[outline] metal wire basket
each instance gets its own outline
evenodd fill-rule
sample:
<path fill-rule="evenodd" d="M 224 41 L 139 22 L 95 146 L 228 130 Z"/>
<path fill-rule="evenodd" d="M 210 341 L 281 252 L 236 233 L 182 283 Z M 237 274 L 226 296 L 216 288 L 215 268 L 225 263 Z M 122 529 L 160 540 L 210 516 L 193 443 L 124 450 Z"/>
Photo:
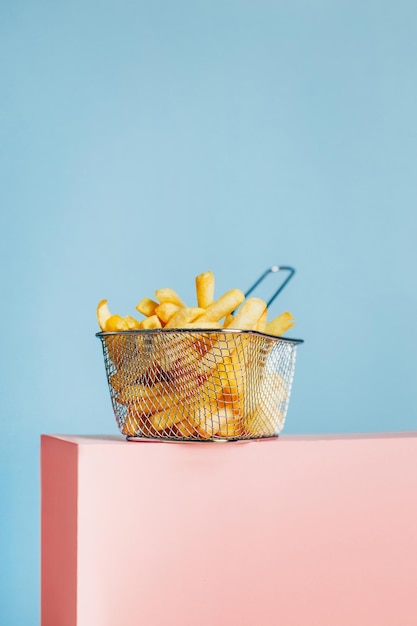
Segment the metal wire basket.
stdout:
<path fill-rule="evenodd" d="M 167 330 L 163 329 L 97 333 L 102 342 L 107 376 L 114 413 L 120 430 L 129 439 L 158 439 L 199 441 L 240 440 L 276 437 L 283 428 L 290 398 L 298 340 L 278 338 L 251 331 L 225 330 Z"/>
<path fill-rule="evenodd" d="M 297 347 L 303 340 L 277 337 L 258 332 L 227 329 L 213 330 L 153 329 L 96 333 L 102 343 L 107 377 L 113 409 L 119 429 L 130 440 L 215 441 L 231 441 L 270 438 L 278 436 L 284 425 L 289 403 L 294 373 Z M 267 302 L 268 308 L 296 272 L 293 268 L 286 266 L 274 266 L 264 272 L 244 295 L 248 296 L 270 273 L 286 270 L 290 274 Z"/>

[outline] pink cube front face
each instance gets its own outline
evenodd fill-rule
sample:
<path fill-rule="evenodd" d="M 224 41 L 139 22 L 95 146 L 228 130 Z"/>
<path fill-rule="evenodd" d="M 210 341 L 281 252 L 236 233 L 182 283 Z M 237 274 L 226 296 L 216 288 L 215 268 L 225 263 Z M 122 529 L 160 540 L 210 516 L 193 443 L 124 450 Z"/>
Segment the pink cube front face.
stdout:
<path fill-rule="evenodd" d="M 217 444 L 129 443 L 117 438 L 42 437 L 42 626 L 276 626 L 415 625 L 417 621 L 417 435 L 329 437 L 285 437 L 271 441 Z M 61 540 L 50 534 L 51 528 L 60 528 Z M 50 481 L 49 475 L 61 476 L 60 481 Z"/>

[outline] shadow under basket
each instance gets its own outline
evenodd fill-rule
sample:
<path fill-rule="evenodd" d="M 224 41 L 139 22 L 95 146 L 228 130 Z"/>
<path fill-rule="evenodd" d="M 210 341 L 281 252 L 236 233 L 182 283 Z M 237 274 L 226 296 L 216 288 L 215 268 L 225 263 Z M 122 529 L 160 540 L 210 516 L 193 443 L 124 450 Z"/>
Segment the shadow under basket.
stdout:
<path fill-rule="evenodd" d="M 277 437 L 284 426 L 290 398 L 295 368 L 296 350 L 302 340 L 276 337 L 253 331 L 229 330 L 199 330 L 158 329 L 96 333 L 102 343 L 106 372 L 114 414 L 121 433 L 131 440 L 200 441 L 239 441 Z"/>

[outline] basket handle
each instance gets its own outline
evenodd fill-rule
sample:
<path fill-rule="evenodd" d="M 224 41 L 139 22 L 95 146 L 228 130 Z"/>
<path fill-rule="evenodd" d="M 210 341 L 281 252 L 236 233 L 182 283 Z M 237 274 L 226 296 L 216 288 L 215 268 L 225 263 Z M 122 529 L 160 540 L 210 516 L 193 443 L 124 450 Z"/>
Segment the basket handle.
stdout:
<path fill-rule="evenodd" d="M 280 286 L 275 292 L 267 303 L 267 307 L 269 308 L 271 304 L 276 298 L 295 274 L 295 268 L 288 266 L 281 266 L 275 265 L 270 268 L 266 270 L 246 292 L 245 294 L 245 298 L 254 291 L 259 284 L 271 273 L 276 273 L 280 271 L 285 271 L 289 272 L 289 274 L 284 281 Z"/>

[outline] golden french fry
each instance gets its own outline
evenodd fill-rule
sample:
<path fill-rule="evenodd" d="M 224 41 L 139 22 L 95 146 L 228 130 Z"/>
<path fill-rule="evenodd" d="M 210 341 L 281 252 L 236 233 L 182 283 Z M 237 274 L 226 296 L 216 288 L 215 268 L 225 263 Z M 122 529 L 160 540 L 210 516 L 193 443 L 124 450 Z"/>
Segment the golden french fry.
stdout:
<path fill-rule="evenodd" d="M 178 432 L 179 436 L 186 439 L 194 437 L 196 433 L 195 428 L 186 420 L 182 420 L 184 421 L 177 422 L 175 425 L 176 429 Z"/>
<path fill-rule="evenodd" d="M 178 310 L 168 321 L 165 326 L 166 329 L 173 328 L 183 328 L 184 324 L 190 323 L 196 320 L 197 317 L 203 313 L 204 313 L 204 309 L 196 307 L 183 307 Z"/>
<path fill-rule="evenodd" d="M 171 302 L 165 302 L 155 307 L 155 313 L 163 324 L 166 324 L 173 316 L 176 313 L 180 310 L 180 306 Z"/>
<path fill-rule="evenodd" d="M 208 398 L 212 402 L 212 399 L 217 402 L 217 398 L 220 397 L 220 393 L 216 391 L 216 385 L 212 380 L 210 385 L 207 388 L 206 385 L 209 377 L 197 377 L 199 385 L 190 395 L 189 393 L 185 403 L 192 402 L 196 400 L 198 402 L 201 393 L 201 402 L 206 402 Z M 188 413 L 185 414 L 188 415 Z"/>
<path fill-rule="evenodd" d="M 121 404 L 128 406 L 134 406 L 136 410 L 139 414 L 149 415 L 170 408 L 184 401 L 193 396 L 202 389 L 206 392 L 206 396 L 210 398 L 210 392 L 213 396 L 210 386 L 203 388 L 203 383 L 205 379 L 194 372 L 190 375 L 186 372 L 182 372 L 183 379 L 179 376 L 175 376 L 175 384 L 172 380 L 155 382 L 151 386 L 144 383 L 134 383 L 129 385 L 125 385 L 120 389 L 117 401 Z M 120 381 L 116 380 L 116 384 Z"/>
<path fill-rule="evenodd" d="M 266 303 L 259 298 L 253 298 L 247 299 L 235 316 L 233 322 L 227 327 L 230 328 L 244 330 L 253 330 L 260 317 L 262 316 L 266 308 Z"/>
<path fill-rule="evenodd" d="M 197 380 L 200 384 L 211 375 L 214 365 L 207 366 L 201 361 L 210 348 L 210 344 L 207 344 L 200 338 L 191 342 L 179 344 L 176 354 L 169 352 L 169 362 L 166 358 L 168 351 L 166 352 L 163 365 L 166 367 L 166 373 L 170 380 L 188 386 L 191 381 Z M 171 358 L 176 355 L 176 358 Z"/>
<path fill-rule="evenodd" d="M 138 358 L 132 355 L 132 357 L 116 364 L 117 370 L 109 376 L 109 383 L 115 393 L 118 394 L 128 387 L 135 384 L 141 384 L 151 386 L 158 383 L 167 381 L 167 376 L 165 371 L 160 367 L 158 363 L 145 361 L 143 358 Z"/>
<path fill-rule="evenodd" d="M 223 327 L 227 327 L 234 322 L 234 316 L 232 313 L 228 313 L 230 314 L 226 315 L 224 320 Z"/>
<path fill-rule="evenodd" d="M 240 415 L 243 413 L 247 372 L 247 368 L 239 353 L 235 352 L 229 357 L 224 359 L 217 369 L 221 381 L 222 389 L 222 403 L 232 409 L 235 414 Z"/>
<path fill-rule="evenodd" d="M 155 329 L 162 328 L 162 325 L 160 320 L 158 316 L 157 315 L 153 315 L 149 317 L 144 319 L 143 319 L 141 323 L 141 327 L 144 329 Z"/>
<path fill-rule="evenodd" d="M 243 292 L 238 289 L 232 289 L 221 296 L 218 300 L 211 304 L 199 318 L 199 320 L 217 322 L 237 308 L 245 299 Z"/>
<path fill-rule="evenodd" d="M 108 306 L 108 301 L 105 299 L 100 301 L 97 307 L 96 313 L 98 322 L 101 330 L 105 332 L 106 326 L 106 322 L 111 316 Z"/>
<path fill-rule="evenodd" d="M 122 433 L 127 436 L 135 436 L 138 432 L 140 427 L 140 423 L 138 418 L 130 413 L 126 415 L 125 421 L 122 428 Z"/>
<path fill-rule="evenodd" d="M 207 423 L 198 424 L 194 427 L 199 439 L 207 439 L 205 440 L 211 439 L 214 435 L 215 434 L 213 430 L 212 426 L 209 422 L 205 422 Z"/>
<path fill-rule="evenodd" d="M 109 376 L 109 383 L 113 390 L 116 394 L 120 393 L 125 387 L 137 383 L 138 374 L 130 367 L 122 367 L 116 372 Z"/>
<path fill-rule="evenodd" d="M 243 428 L 246 435 L 250 436 L 261 437 L 274 436 L 278 434 L 281 429 L 284 419 L 284 415 L 282 411 L 276 411 L 273 420 L 270 416 L 268 417 L 262 412 L 259 410 L 251 413 L 243 419 Z"/>
<path fill-rule="evenodd" d="M 160 431 L 172 428 L 177 423 L 182 421 L 184 417 L 183 412 L 180 406 L 175 405 L 167 409 L 153 414 L 149 416 L 149 422 L 155 430 Z"/>
<path fill-rule="evenodd" d="M 222 393 L 221 380 L 215 369 L 213 374 L 202 383 L 198 388 L 198 392 L 184 404 L 184 418 L 193 425 L 193 426 L 203 438 L 210 438 L 219 430 L 221 421 L 225 419 L 227 415 L 235 417 L 233 413 L 222 406 L 220 400 Z"/>
<path fill-rule="evenodd" d="M 132 436 L 144 437 L 157 438 L 164 434 L 164 433 L 156 430 L 149 421 L 147 417 L 133 415 L 129 413 L 126 419 L 125 425 L 127 421 L 129 426 L 133 425 L 135 429 L 133 433 L 128 433 Z"/>
<path fill-rule="evenodd" d="M 244 432 L 244 428 L 243 424 L 242 419 L 238 418 L 239 419 L 229 419 L 221 423 L 219 430 L 217 434 L 222 437 L 229 438 L 234 438 L 242 436 Z"/>
<path fill-rule="evenodd" d="M 157 412 L 167 408 L 173 404 L 172 395 L 170 388 L 166 383 L 160 382 L 150 386 L 140 383 L 136 383 L 122 387 L 117 400 L 120 404 L 136 406 L 135 407 L 140 414 L 149 414 Z"/>
<path fill-rule="evenodd" d="M 182 328 L 191 329 L 202 329 L 200 330 L 209 329 L 221 329 L 222 325 L 218 322 L 214 322 L 202 321 L 197 320 L 197 321 L 186 323 L 182 326 Z"/>
<path fill-rule="evenodd" d="M 223 387 L 223 393 L 220 400 L 220 406 L 230 410 L 236 418 L 241 418 L 244 413 L 244 395 L 237 393 L 235 388 Z"/>
<path fill-rule="evenodd" d="M 269 372 L 264 375 L 261 383 L 260 394 L 260 400 L 250 413 L 244 418 L 244 428 L 247 433 L 257 436 L 271 436 L 278 433 L 282 429 L 284 415 L 282 410 L 284 402 L 287 400 L 288 392 L 284 378 L 279 374 L 275 372 Z"/>
<path fill-rule="evenodd" d="M 231 357 L 236 353 L 235 359 L 240 359 L 244 364 L 244 349 L 247 344 L 246 339 L 239 336 L 237 342 L 235 336 L 231 333 L 224 333 L 223 332 L 207 334 L 208 340 L 204 343 L 200 340 L 195 346 L 195 350 L 189 350 L 185 360 L 194 367 L 199 374 L 204 377 L 211 376 L 215 371 L 222 382 L 222 373 L 227 372 L 231 362 Z"/>
<path fill-rule="evenodd" d="M 284 312 L 269 322 L 266 326 L 265 333 L 273 335 L 278 336 L 282 335 L 295 324 L 295 322 L 290 312 Z"/>
<path fill-rule="evenodd" d="M 138 321 L 138 320 L 133 317 L 128 315 L 128 316 L 123 317 L 126 322 L 129 330 L 134 330 L 143 328 L 142 327 L 141 322 Z"/>
<path fill-rule="evenodd" d="M 163 288 L 156 291 L 155 294 L 157 298 L 161 304 L 165 302 L 170 302 L 177 305 L 181 307 L 185 307 L 186 306 L 177 293 L 173 290 L 169 288 Z"/>
<path fill-rule="evenodd" d="M 236 423 L 236 419 L 234 413 L 228 408 L 218 406 L 214 403 L 208 403 L 206 404 L 200 404 L 189 414 L 188 418 L 198 432 L 199 435 L 206 439 L 212 438 L 221 431 L 224 433 L 228 428 L 229 421 L 231 425 Z"/>
<path fill-rule="evenodd" d="M 234 414 L 229 407 L 219 407 L 216 412 L 212 414 L 211 419 L 213 426 L 213 430 L 216 435 L 221 431 L 223 431 L 223 433 L 228 430 L 228 426 L 237 421 Z"/>
<path fill-rule="evenodd" d="M 255 330 L 259 332 L 265 333 L 266 329 L 267 321 L 267 316 L 268 312 L 266 307 L 264 311 L 256 323 L 254 329 Z"/>
<path fill-rule="evenodd" d="M 212 304 L 214 300 L 215 279 L 213 274 L 210 270 L 197 276 L 195 280 L 196 284 L 196 289 L 197 301 L 198 307 L 206 308 Z"/>
<path fill-rule="evenodd" d="M 182 365 L 186 364 L 193 368 L 196 373 L 204 378 L 211 376 L 223 359 L 221 348 L 217 340 L 208 350 L 199 343 L 196 345 L 196 349 L 188 351 L 182 361 Z"/>
<path fill-rule="evenodd" d="M 178 333 L 174 332 L 160 332 L 153 337 L 153 355 L 164 372 L 173 380 L 175 378 L 169 373 L 179 359 L 183 358 L 193 347 L 195 343 L 195 339 L 186 333 Z"/>
<path fill-rule="evenodd" d="M 106 321 L 104 330 L 107 332 L 111 332 L 128 330 L 128 324 L 125 319 L 118 315 L 111 315 Z"/>
<path fill-rule="evenodd" d="M 109 335 L 106 339 L 105 345 L 108 353 L 108 358 L 117 370 L 121 368 L 127 367 L 136 352 L 136 343 L 138 338 L 134 335 L 124 334 L 120 334 L 116 335 Z"/>
<path fill-rule="evenodd" d="M 158 306 L 158 303 L 151 299 L 147 298 L 143 298 L 136 306 L 136 308 L 139 312 L 148 317 L 152 315 L 154 315 L 156 307 Z"/>

